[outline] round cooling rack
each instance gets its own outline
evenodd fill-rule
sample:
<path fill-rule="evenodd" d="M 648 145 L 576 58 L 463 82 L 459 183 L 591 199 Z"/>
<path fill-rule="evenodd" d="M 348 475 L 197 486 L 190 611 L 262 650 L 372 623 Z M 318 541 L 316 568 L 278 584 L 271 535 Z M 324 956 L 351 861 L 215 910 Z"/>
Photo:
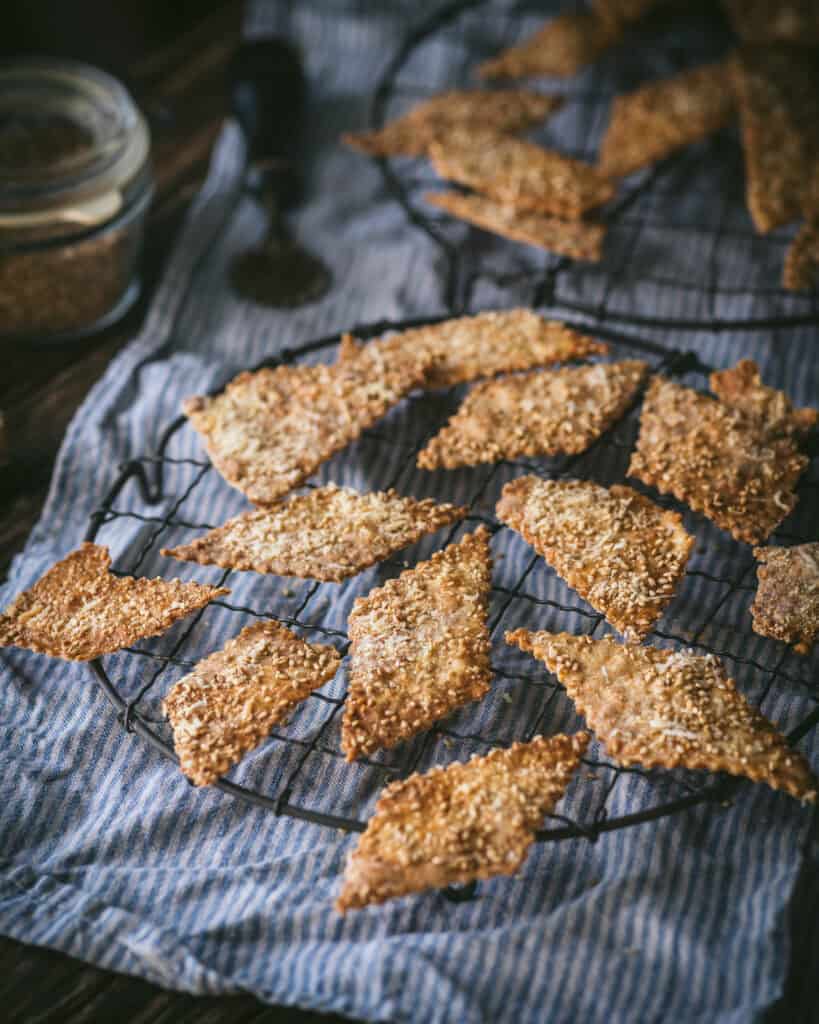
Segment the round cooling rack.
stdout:
<path fill-rule="evenodd" d="M 492 511 L 504 479 L 528 470 L 549 479 L 574 475 L 608 484 L 623 479 L 639 416 L 639 403 L 583 454 L 555 459 L 501 462 L 464 471 L 469 516 L 448 531 L 441 548 L 481 522 L 491 530 L 495 565 L 490 612 L 495 684 L 487 697 L 384 756 L 345 765 L 337 734 L 346 695 L 337 679 L 311 694 L 289 724 L 274 732 L 256 754 L 261 764 L 284 765 L 273 785 L 234 781 L 240 766 L 215 784 L 224 793 L 275 813 L 346 831 L 363 831 L 374 797 L 385 782 L 515 741 L 575 728 L 572 703 L 554 678 L 532 659 L 506 661 L 519 655 L 502 642 L 503 631 L 524 623 L 553 631 L 600 633 L 605 620 L 572 593 L 512 531 L 497 521 Z M 678 503 L 654 496 L 654 500 L 683 512 L 698 541 L 670 619 L 666 614 L 651 636 L 655 643 L 710 652 L 723 659 L 752 703 L 786 692 L 800 713 L 787 736 L 794 743 L 819 723 L 819 689 L 807 675 L 809 664 L 784 645 L 752 634 L 747 609 L 753 593 L 753 561 L 745 548 Z M 285 615 L 272 607 L 287 585 L 286 579 L 225 571 L 214 581 L 248 597 L 246 603 L 216 600 L 163 637 L 90 664 L 94 677 L 116 710 L 123 725 L 172 760 L 177 760 L 159 702 L 173 681 L 214 650 L 214 642 L 195 628 L 209 608 L 229 616 L 231 637 L 252 618 L 271 617 L 347 651 L 346 633 L 330 620 L 330 606 L 343 607 L 367 573 L 379 573 L 366 589 L 401 571 L 408 563 L 395 557 L 341 585 L 309 582 Z M 214 527 L 189 513 L 229 491 L 204 456 L 190 457 L 191 429 L 182 415 L 166 426 L 155 453 L 128 461 L 92 518 L 85 539 L 104 543 L 113 522 L 142 532 L 134 559 L 114 570 L 144 576 L 161 548 Z M 702 773 L 621 768 L 598 753 L 588 757 L 563 801 L 563 815 L 551 815 L 539 841 L 587 838 L 665 817 L 699 804 L 727 804 L 741 782 Z M 332 474 L 366 464 L 368 488 L 423 492 L 424 471 L 415 470 L 415 455 L 447 419 L 461 389 L 451 389 L 449 403 L 436 394 L 411 394 L 394 412 L 402 417 L 396 428 L 390 416 L 330 465 Z M 694 355 L 601 329 L 614 355 L 646 359 L 653 369 L 702 387 L 709 371 Z M 774 536 L 794 543 L 814 521 L 819 495 L 819 466 L 815 457 L 801 490 L 799 507 Z M 265 366 L 294 363 L 327 353 L 341 338 L 335 334 L 284 352 Z M 336 786 L 317 783 L 327 773 L 361 772 L 368 797 L 357 804 L 342 792 L 347 775 Z M 441 317 L 356 327 L 352 333 L 363 338 L 435 322 Z M 444 472 L 435 476 L 433 497 L 454 500 Z M 407 449 L 401 460 L 379 458 L 386 447 Z M 423 424 L 424 434 L 408 443 L 406 424 Z M 412 565 L 430 556 L 403 552 Z"/>
<path fill-rule="evenodd" d="M 762 236 L 756 233 L 745 205 L 743 158 L 735 125 L 622 182 L 618 197 L 601 212 L 608 229 L 600 264 L 581 263 L 472 228 L 425 202 L 424 193 L 448 188 L 425 159 L 376 158 L 387 190 L 401 206 L 410 224 L 430 240 L 442 259 L 447 307 L 458 311 L 487 305 L 481 296 L 512 288 L 519 303 L 558 309 L 604 322 L 664 329 L 755 330 L 819 324 L 819 293 L 790 293 L 780 286 L 784 257 L 796 228 L 792 225 Z M 685 10 L 655 12 L 629 29 L 622 43 L 572 79 L 514 81 L 512 85 L 558 93 L 565 98 L 565 106 L 531 137 L 565 154 L 594 164 L 607 124 L 612 97 L 653 79 L 724 56 L 734 42 L 717 4 L 693 4 Z M 529 35 L 561 9 L 561 4 L 456 0 L 441 7 L 408 35 L 384 71 L 373 97 L 369 127 L 377 129 L 424 99 L 448 89 L 481 87 L 474 70 L 480 62 Z"/>

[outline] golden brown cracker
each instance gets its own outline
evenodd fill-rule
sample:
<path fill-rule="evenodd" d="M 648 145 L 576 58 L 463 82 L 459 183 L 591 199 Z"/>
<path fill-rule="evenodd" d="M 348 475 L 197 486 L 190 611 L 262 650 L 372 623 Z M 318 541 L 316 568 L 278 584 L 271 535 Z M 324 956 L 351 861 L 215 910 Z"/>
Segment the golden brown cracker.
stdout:
<path fill-rule="evenodd" d="M 479 66 L 478 75 L 484 79 L 505 78 L 513 79 L 544 76 L 569 77 L 596 60 L 601 53 L 620 38 L 620 26 L 592 13 L 567 13 L 550 20 L 531 36 L 521 43 L 507 49 Z"/>
<path fill-rule="evenodd" d="M 733 367 L 711 373 L 709 380 L 711 389 L 723 404 L 736 409 L 751 420 L 770 438 L 787 437 L 804 438 L 814 429 L 819 419 L 819 410 L 808 408 L 795 409 L 785 392 L 762 384 L 757 364 L 749 359 L 743 359 Z"/>
<path fill-rule="evenodd" d="M 758 562 L 758 589 L 751 611 L 754 631 L 760 635 L 783 641 L 793 646 L 797 653 L 805 655 L 809 653 L 819 634 L 819 543 L 814 542 L 791 547 L 764 547 L 753 550 Z"/>

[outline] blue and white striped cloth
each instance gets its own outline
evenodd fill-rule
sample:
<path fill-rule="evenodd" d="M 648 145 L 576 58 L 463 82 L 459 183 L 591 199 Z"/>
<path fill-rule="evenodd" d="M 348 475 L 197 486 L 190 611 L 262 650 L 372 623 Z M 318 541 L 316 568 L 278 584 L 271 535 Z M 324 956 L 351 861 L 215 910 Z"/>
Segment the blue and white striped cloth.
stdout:
<path fill-rule="evenodd" d="M 432 893 L 339 918 L 331 909 L 351 837 L 244 806 L 217 792 L 193 790 L 170 764 L 121 728 L 86 668 L 6 649 L 0 661 L 0 932 L 192 993 L 252 992 L 265 1000 L 335 1011 L 369 1020 L 443 1022 L 744 1022 L 766 1019 L 803 962 L 815 973 L 802 988 L 815 996 L 818 846 L 810 810 L 761 786 L 743 785 L 730 809 L 709 807 L 599 838 L 537 845 L 518 877 L 483 883 L 476 900 L 456 905 Z M 315 87 L 310 201 L 299 215 L 298 228 L 332 263 L 337 286 L 321 304 L 285 315 L 238 302 L 225 285 L 228 260 L 262 229 L 257 210 L 235 193 L 242 158 L 237 133 L 228 126 L 140 337 L 117 357 L 81 408 L 67 433 L 44 514 L 0 595 L 2 606 L 81 540 L 89 518 L 125 459 L 150 450 L 185 395 L 201 391 L 278 350 L 361 322 L 445 313 L 442 254 L 431 239 L 408 224 L 369 161 L 337 145 L 340 130 L 365 126 L 368 99 L 387 60 L 411 25 L 436 5 L 308 0 L 297 5 L 259 3 L 248 12 L 248 32 L 282 30 L 302 41 Z M 676 285 L 698 260 L 709 260 L 692 233 L 662 237 L 662 216 L 685 205 L 671 174 L 666 201 L 656 199 L 656 224 L 637 239 L 634 222 L 611 243 L 640 257 L 633 276 L 571 270 L 557 294 L 579 301 L 609 299 L 616 309 L 681 318 L 762 316 L 804 312 L 804 300 L 723 290 L 711 295 Z M 677 330 L 651 340 L 695 351 L 716 367 L 749 355 L 799 402 L 819 404 L 816 327 L 744 332 Z M 468 63 L 532 28 L 543 12 L 519 4 L 481 4 L 429 40 L 414 59 L 418 85 L 463 83 Z M 325 467 L 318 477 L 368 487 L 392 480 L 406 493 L 464 499 L 486 474 L 485 508 L 490 508 L 508 472 L 418 473 L 396 449 L 363 441 Z M 501 678 L 489 700 L 456 716 L 451 723 L 511 741 L 540 713 L 545 734 L 579 727 L 569 700 Z M 472 232 L 465 251 L 473 261 L 471 309 L 532 302 L 532 271 L 549 258 Z M 750 589 L 725 602 L 702 639 L 746 661 L 726 661 L 748 697 L 760 699 L 771 677 L 746 663 L 774 664 L 782 649 L 747 633 Z M 316 754 L 298 780 L 292 799 L 342 813 L 368 814 L 376 795 L 371 773 Z M 817 661 L 787 656 L 788 679 L 766 693 L 762 710 L 787 730 L 813 706 L 807 694 Z M 300 604 L 307 585 L 235 573 L 231 601 L 284 616 Z M 232 777 L 273 794 L 291 770 L 299 750 L 272 739 L 246 760 Z M 211 471 L 174 517 L 215 524 L 244 507 L 243 499 Z M 323 585 L 307 604 L 303 618 L 343 627 L 353 597 L 385 578 L 378 566 L 342 587 Z M 721 594 L 701 578 L 691 577 L 660 628 L 689 637 Z M 152 524 L 127 516 L 105 526 L 98 537 L 127 571 L 151 536 Z M 210 607 L 195 628 L 182 656 L 193 661 L 218 647 L 243 624 L 224 607 Z M 750 555 L 693 515 L 699 564 L 727 573 Z M 623 777 L 607 801 L 610 815 L 635 811 L 668 795 L 670 782 Z M 584 629 L 584 617 L 520 603 L 502 623 Z M 155 664 L 138 655 L 107 657 L 106 666 L 126 696 L 136 693 Z M 602 123 L 581 100 L 553 128 L 555 139 L 594 138 Z M 526 548 L 506 533 L 495 540 L 495 582 L 509 581 L 527 560 Z M 608 74 L 620 88 L 636 75 L 616 54 L 569 86 L 582 98 Z M 153 546 L 139 565 L 140 573 L 210 580 L 217 570 L 167 562 Z M 586 608 L 541 562 L 526 581 L 530 593 Z M 606 782 L 584 776 L 574 783 L 563 809 L 582 816 Z M 316 700 L 305 705 L 284 732 L 310 738 L 329 712 Z M 391 415 L 386 429 L 406 441 L 424 427 L 417 405 Z M 118 509 L 161 517 L 174 499 L 147 508 L 133 487 L 117 499 Z M 169 455 L 201 458 L 199 440 L 187 427 L 175 436 Z M 497 638 L 495 662 L 547 676 Z M 420 767 L 470 752 L 440 741 L 426 748 Z M 183 666 L 165 671 L 143 705 L 150 716 Z M 183 462 L 168 470 L 167 494 L 181 494 L 195 470 Z M 621 478 L 624 467 L 593 458 L 583 472 L 604 481 Z M 413 562 L 433 551 L 440 537 L 418 543 L 406 556 Z M 182 626 L 144 647 L 167 653 Z M 718 167 L 730 140 L 698 153 Z M 815 509 L 803 502 L 796 525 L 815 529 Z M 819 769 L 819 735 L 800 745 Z M 178 525 L 162 543 L 190 537 L 193 531 Z M 657 281 L 640 284 L 649 261 Z"/>

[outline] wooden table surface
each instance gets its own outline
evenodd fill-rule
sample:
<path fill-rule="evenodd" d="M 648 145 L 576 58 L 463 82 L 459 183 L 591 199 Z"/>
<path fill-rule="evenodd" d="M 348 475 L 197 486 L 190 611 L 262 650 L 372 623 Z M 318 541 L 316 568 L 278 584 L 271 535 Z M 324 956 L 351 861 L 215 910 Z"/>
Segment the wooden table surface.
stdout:
<path fill-rule="evenodd" d="M 72 415 L 116 352 L 135 336 L 188 205 L 206 174 L 210 152 L 225 115 L 225 66 L 240 36 L 241 2 L 216 3 L 211 0 L 123 0 L 113 5 L 104 0 L 4 0 L 4 31 L 0 44 L 0 56 L 34 52 L 70 56 L 101 65 L 124 79 L 151 123 L 157 192 L 148 222 L 144 272 L 145 288 L 141 302 L 119 324 L 96 337 L 69 346 L 36 349 L 1 346 L 0 406 L 5 422 L 6 444 L 0 454 L 0 581 L 6 577 L 10 560 L 22 547 L 42 508 L 57 451 Z M 60 1021 L 82 1024 L 117 1020 L 122 1024 L 214 1024 L 229 1021 L 233 1024 L 333 1021 L 337 1018 L 266 1006 L 249 996 L 198 998 L 165 992 L 145 982 L 88 966 L 58 953 L 0 938 L 0 997 L 5 1018 L 18 1024 Z"/>

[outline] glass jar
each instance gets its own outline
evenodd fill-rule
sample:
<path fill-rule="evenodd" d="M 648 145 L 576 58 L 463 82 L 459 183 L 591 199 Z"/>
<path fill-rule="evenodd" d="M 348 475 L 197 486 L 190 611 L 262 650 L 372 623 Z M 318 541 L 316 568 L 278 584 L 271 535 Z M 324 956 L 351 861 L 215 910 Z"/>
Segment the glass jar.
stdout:
<path fill-rule="evenodd" d="M 139 295 L 139 265 L 145 217 L 153 190 L 148 126 L 123 85 L 106 73 L 78 62 L 47 59 L 0 61 L 0 339 L 32 343 L 65 341 L 88 334 L 114 322 L 131 307 Z"/>

